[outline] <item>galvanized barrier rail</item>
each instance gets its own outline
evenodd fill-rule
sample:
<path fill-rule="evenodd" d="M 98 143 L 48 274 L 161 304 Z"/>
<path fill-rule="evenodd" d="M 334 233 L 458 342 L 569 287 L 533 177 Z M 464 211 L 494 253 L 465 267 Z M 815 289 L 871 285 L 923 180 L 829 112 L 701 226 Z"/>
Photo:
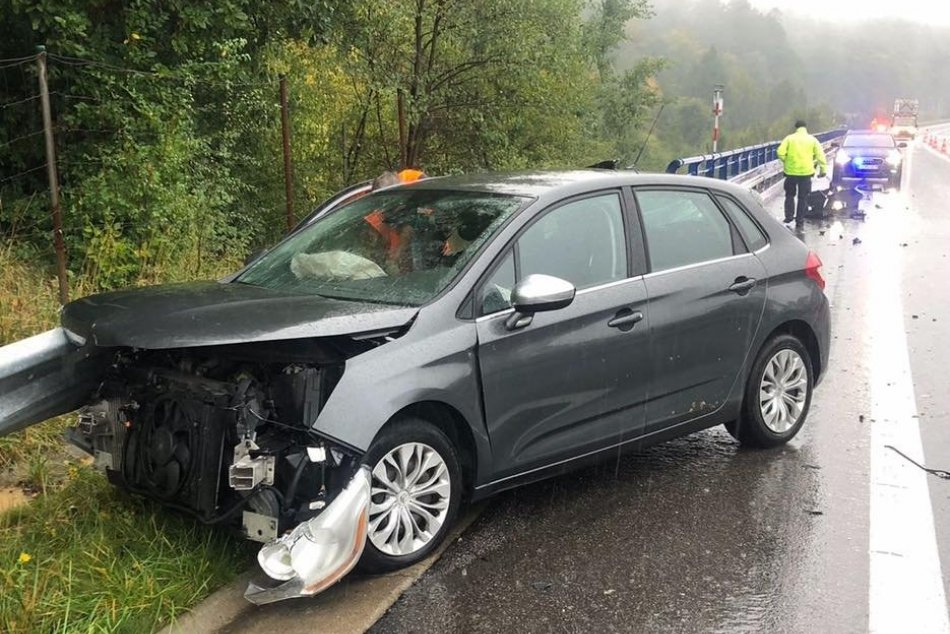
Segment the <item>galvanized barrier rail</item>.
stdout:
<path fill-rule="evenodd" d="M 768 186 L 777 176 L 781 175 L 781 164 L 777 162 L 777 150 L 781 141 L 775 141 L 720 153 L 682 158 L 671 161 L 666 168 L 667 173 L 676 173 L 685 166 L 689 175 L 703 176 L 740 182 L 756 189 Z M 815 135 L 828 152 L 831 148 L 831 143 L 840 138 L 846 133 L 847 129 L 836 129 Z"/>

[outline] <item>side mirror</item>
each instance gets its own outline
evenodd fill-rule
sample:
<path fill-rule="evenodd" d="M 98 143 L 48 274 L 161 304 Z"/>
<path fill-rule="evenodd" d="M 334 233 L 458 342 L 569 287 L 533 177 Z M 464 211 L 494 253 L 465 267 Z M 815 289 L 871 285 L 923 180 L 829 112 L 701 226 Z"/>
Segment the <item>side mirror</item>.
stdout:
<path fill-rule="evenodd" d="M 908 143 L 906 142 L 899 142 L 898 145 L 899 148 L 906 148 L 908 147 Z"/>
<path fill-rule="evenodd" d="M 573 302 L 576 292 L 574 285 L 567 281 L 556 277 L 539 274 L 534 274 L 526 277 L 515 286 L 511 294 L 511 302 L 515 311 L 506 322 L 506 326 L 511 330 L 524 327 L 531 323 L 534 313 L 557 310 L 567 307 Z"/>
<path fill-rule="evenodd" d="M 831 148 L 839 148 L 840 146 L 841 145 L 837 142 L 831 142 L 830 145 Z"/>

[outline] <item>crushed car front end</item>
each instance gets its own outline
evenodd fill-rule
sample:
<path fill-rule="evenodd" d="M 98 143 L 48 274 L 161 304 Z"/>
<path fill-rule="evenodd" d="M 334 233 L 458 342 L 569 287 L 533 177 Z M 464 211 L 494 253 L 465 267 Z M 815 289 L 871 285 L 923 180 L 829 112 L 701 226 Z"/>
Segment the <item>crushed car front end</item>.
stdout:
<path fill-rule="evenodd" d="M 274 585 L 258 584 L 248 590 L 248 600 L 258 603 L 318 593 L 347 573 L 359 560 L 365 541 L 370 492 L 369 475 L 360 462 L 363 450 L 317 432 L 314 423 L 345 372 L 347 361 L 402 337 L 417 311 L 398 307 L 364 306 L 358 312 L 346 303 L 314 299 L 302 306 L 299 298 L 236 285 L 213 283 L 95 296 L 69 304 L 63 312 L 64 327 L 0 348 L 0 435 L 78 408 L 77 424 L 67 431 L 67 440 L 94 456 L 94 463 L 114 485 L 196 518 L 200 522 L 230 528 L 263 545 L 258 559 Z M 269 313 L 296 314 L 298 323 L 279 323 Z M 175 324 L 193 320 L 197 305 L 202 320 L 186 329 Z M 322 318 L 317 326 L 310 320 L 316 315 Z"/>
<path fill-rule="evenodd" d="M 281 361 L 272 361 L 275 345 L 244 345 L 194 350 L 153 351 L 117 349 L 92 402 L 80 409 L 77 426 L 68 431 L 69 440 L 95 457 L 95 463 L 113 484 L 191 515 L 206 524 L 218 524 L 241 532 L 246 538 L 264 543 L 259 558 L 263 571 L 283 585 L 273 588 L 254 587 L 247 598 L 256 603 L 317 593 L 347 573 L 359 559 L 364 543 L 370 484 L 358 452 L 317 435 L 310 426 L 343 371 L 342 341 L 331 342 L 297 342 L 295 355 L 285 350 Z M 323 358 L 322 364 L 303 359 Z"/>

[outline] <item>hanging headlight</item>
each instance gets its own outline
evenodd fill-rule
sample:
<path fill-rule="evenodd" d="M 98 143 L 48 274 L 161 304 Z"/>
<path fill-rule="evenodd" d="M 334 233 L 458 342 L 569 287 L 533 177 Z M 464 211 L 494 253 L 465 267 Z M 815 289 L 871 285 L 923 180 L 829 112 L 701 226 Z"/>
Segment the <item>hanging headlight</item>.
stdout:
<path fill-rule="evenodd" d="M 366 538 L 371 491 L 371 474 L 365 465 L 359 468 L 345 487 L 319 515 L 298 525 L 293 531 L 264 545 L 259 552 L 258 561 L 263 571 L 274 580 L 284 582 L 274 587 L 263 587 L 252 581 L 244 595 L 248 600 L 259 605 L 290 598 L 315 595 L 332 585 L 352 569 L 361 556 Z"/>
<path fill-rule="evenodd" d="M 892 150 L 886 158 L 886 162 L 891 166 L 896 167 L 900 165 L 902 161 L 902 154 L 896 150 Z"/>

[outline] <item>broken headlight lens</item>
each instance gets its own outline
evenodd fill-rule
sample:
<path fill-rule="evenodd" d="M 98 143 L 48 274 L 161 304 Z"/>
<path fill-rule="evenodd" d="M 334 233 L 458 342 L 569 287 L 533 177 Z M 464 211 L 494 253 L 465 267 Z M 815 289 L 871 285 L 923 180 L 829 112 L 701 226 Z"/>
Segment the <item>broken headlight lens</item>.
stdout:
<path fill-rule="evenodd" d="M 293 578 L 295 574 L 291 561 L 291 551 L 283 541 L 276 541 L 264 545 L 258 553 L 258 562 L 265 573 L 271 578 L 283 581 Z"/>
<path fill-rule="evenodd" d="M 264 545 L 258 553 L 259 564 L 267 575 L 284 583 L 275 588 L 264 589 L 251 582 L 244 596 L 254 603 L 263 604 L 287 598 L 312 595 L 322 591 L 337 581 L 353 567 L 361 556 L 366 539 L 371 491 L 371 477 L 369 468 L 364 465 L 357 470 L 348 484 L 319 515 L 300 524 L 288 534 Z"/>

